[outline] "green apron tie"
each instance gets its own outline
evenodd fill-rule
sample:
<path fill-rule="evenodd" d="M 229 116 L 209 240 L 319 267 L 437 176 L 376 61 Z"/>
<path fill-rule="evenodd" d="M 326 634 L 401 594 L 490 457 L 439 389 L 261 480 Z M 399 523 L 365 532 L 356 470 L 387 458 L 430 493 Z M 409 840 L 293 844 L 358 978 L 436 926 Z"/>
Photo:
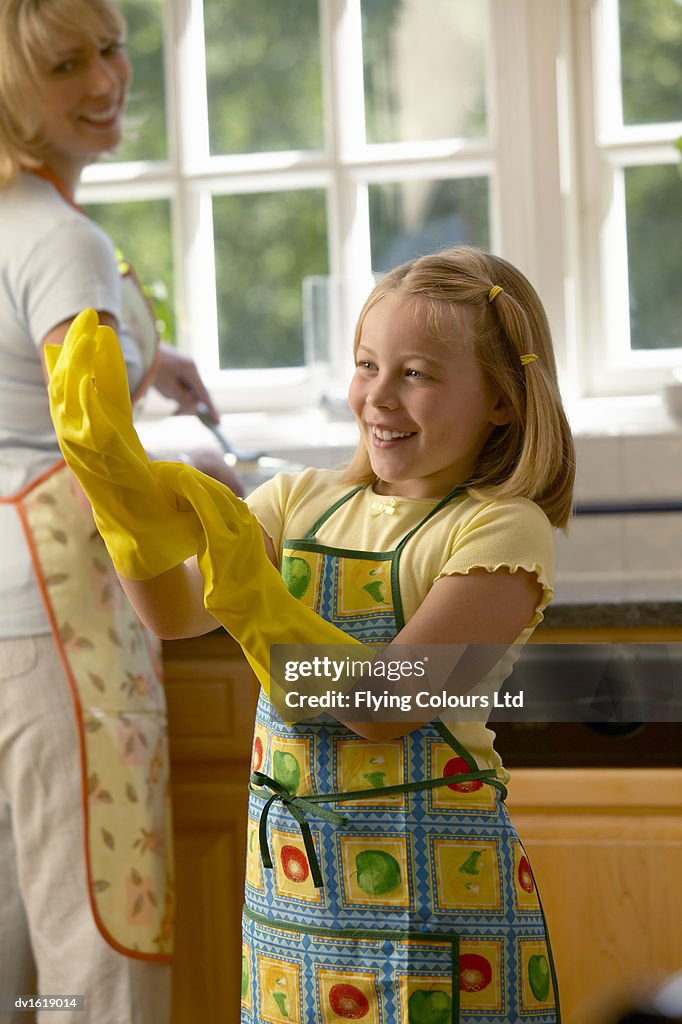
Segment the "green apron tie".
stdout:
<path fill-rule="evenodd" d="M 370 799 L 437 788 L 444 785 L 459 784 L 480 780 L 500 790 L 506 797 L 506 788 L 497 780 L 495 769 L 480 769 L 423 781 L 376 788 L 302 796 L 292 795 L 281 783 L 259 771 L 253 772 L 250 779 L 251 785 L 260 788 L 267 787 L 272 793 L 265 803 L 259 822 L 259 844 L 262 863 L 266 869 L 273 869 L 273 864 L 267 841 L 267 820 L 270 808 L 275 801 L 280 800 L 299 825 L 315 887 L 320 889 L 324 885 L 311 831 L 306 818 L 306 812 L 338 826 L 346 826 L 348 819 L 343 814 L 317 806 L 324 802 L 338 802 Z"/>
<path fill-rule="evenodd" d="M 344 815 L 317 806 L 317 802 L 327 799 L 326 795 L 307 797 L 300 797 L 293 795 L 276 780 L 261 772 L 257 771 L 252 773 L 250 781 L 253 786 L 268 788 L 273 794 L 267 801 L 262 812 L 259 825 L 259 841 L 262 863 L 265 868 L 272 869 L 273 865 L 267 841 L 267 818 L 271 805 L 279 799 L 299 825 L 312 875 L 314 885 L 318 888 L 323 887 L 322 876 L 310 828 L 306 818 L 306 813 L 312 814 L 333 824 L 343 826 L 348 822 Z"/>

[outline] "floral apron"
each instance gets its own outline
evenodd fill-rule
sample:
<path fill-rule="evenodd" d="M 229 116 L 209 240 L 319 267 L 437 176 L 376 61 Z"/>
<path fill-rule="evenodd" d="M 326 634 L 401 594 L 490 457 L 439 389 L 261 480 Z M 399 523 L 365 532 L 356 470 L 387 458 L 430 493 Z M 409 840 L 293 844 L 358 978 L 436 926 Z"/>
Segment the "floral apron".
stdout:
<path fill-rule="evenodd" d="M 79 486 L 62 459 L 21 491 L 1 502 L 15 506 L 23 528 L 54 640 L 72 695 L 79 737 L 86 868 L 92 912 L 100 933 L 113 948 L 135 958 L 156 961 L 172 960 L 174 904 L 173 858 L 166 706 L 161 674 L 159 641 L 141 625 L 124 593 Z M 130 266 L 123 265 L 122 272 L 123 315 L 134 336 L 148 370 L 137 395 L 143 390 L 153 369 L 158 341 L 152 316 Z"/>
<path fill-rule="evenodd" d="M 492 770 L 480 770 L 471 754 L 439 720 L 385 743 L 365 740 L 327 715 L 291 726 L 284 724 L 261 691 L 256 717 L 251 778 L 242 959 L 242 1024 L 340 1024 L 351 1019 L 370 1024 L 491 1024 L 556 1024 L 559 1020 L 556 979 L 545 923 L 530 865 L 503 803 L 507 792 Z M 284 541 L 282 573 L 295 596 L 363 643 L 388 643 L 403 626 L 398 564 L 407 541 L 460 492 L 449 494 L 390 552 L 373 553 L 327 547 L 316 540 L 319 528 L 359 487 L 328 509 L 303 539 Z"/>

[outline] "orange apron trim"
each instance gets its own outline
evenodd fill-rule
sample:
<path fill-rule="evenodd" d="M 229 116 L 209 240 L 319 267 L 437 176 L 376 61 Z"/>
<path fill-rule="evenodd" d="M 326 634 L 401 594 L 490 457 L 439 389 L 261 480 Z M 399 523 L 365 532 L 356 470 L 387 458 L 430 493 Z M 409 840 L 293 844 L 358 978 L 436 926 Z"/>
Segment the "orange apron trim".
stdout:
<path fill-rule="evenodd" d="M 166 710 L 156 641 L 140 623 L 125 596 L 89 512 L 78 496 L 78 484 L 61 462 L 13 499 L 24 531 L 53 636 L 72 695 L 79 737 L 86 867 L 93 917 L 106 942 L 123 954 L 145 960 L 166 961 L 172 959 L 174 903 L 173 859 Z"/>

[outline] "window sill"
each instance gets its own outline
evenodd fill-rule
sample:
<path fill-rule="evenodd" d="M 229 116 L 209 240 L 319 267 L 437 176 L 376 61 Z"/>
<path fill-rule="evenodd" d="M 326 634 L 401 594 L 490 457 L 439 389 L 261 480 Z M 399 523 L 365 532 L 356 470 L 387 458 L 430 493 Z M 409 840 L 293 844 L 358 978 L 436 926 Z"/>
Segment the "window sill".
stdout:
<path fill-rule="evenodd" d="M 682 424 L 676 423 L 665 410 L 660 395 L 652 395 L 587 398 L 576 399 L 567 401 L 567 411 L 573 432 L 578 437 L 598 437 L 664 435 L 675 435 L 681 432 Z"/>

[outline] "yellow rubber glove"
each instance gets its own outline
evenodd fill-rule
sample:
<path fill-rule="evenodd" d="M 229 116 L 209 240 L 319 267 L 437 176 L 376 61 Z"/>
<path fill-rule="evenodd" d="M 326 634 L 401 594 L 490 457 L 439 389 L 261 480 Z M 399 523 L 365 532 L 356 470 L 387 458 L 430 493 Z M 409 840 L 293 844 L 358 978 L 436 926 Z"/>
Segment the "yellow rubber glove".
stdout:
<path fill-rule="evenodd" d="M 50 409 L 61 451 L 92 505 L 96 524 L 116 569 L 123 576 L 135 580 L 152 578 L 182 562 L 197 551 L 200 525 L 192 509 L 179 510 L 177 495 L 163 487 L 151 472 L 150 462 L 134 429 L 126 369 L 118 340 L 113 330 L 99 324 L 96 311 L 86 309 L 73 321 L 62 346 L 45 346 L 45 358 L 48 371 Z"/>
<path fill-rule="evenodd" d="M 152 463 L 152 471 L 167 490 L 173 490 L 181 497 L 180 504 L 189 503 L 201 523 L 202 535 L 198 549 L 198 563 L 205 580 L 204 605 L 239 643 L 266 693 L 271 694 L 270 645 L 343 645 L 349 659 L 371 660 L 373 655 L 365 646 L 325 620 L 290 594 L 280 574 L 267 556 L 260 524 L 246 504 L 223 485 L 185 464 Z"/>

